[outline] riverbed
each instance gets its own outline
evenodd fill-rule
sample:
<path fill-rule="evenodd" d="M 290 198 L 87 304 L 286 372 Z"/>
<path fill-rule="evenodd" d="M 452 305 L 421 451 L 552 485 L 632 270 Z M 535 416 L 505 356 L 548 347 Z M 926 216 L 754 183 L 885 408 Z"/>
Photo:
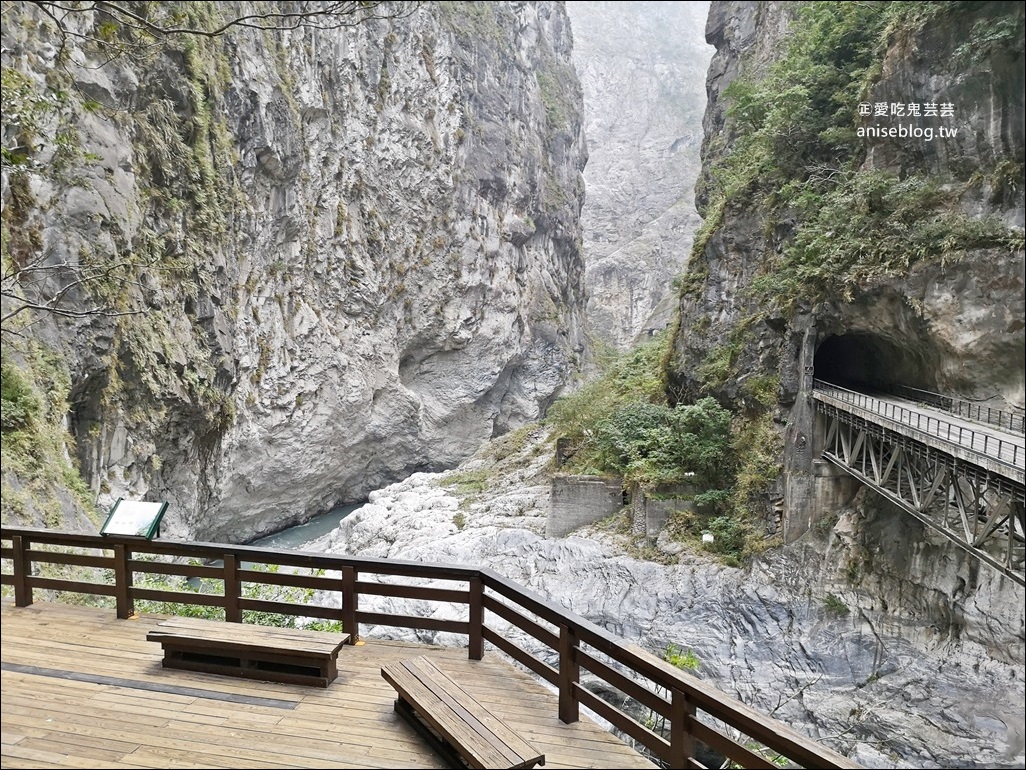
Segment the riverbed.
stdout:
<path fill-rule="evenodd" d="M 356 503 L 339 506 L 304 523 L 252 541 L 246 545 L 270 548 L 304 551 L 305 550 L 323 550 L 329 536 L 339 525 L 344 518 L 364 504 Z"/>

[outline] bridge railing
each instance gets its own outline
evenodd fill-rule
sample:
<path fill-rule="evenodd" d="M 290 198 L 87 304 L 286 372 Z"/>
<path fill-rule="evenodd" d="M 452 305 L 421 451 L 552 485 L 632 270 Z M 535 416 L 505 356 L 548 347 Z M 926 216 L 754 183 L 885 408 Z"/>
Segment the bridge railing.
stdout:
<path fill-rule="evenodd" d="M 1002 429 L 1026 435 L 1026 423 L 1023 415 L 994 408 L 933 392 L 901 385 L 895 385 L 887 389 L 895 395 L 944 410 L 973 421 L 993 425 Z"/>
<path fill-rule="evenodd" d="M 890 421 L 913 428 L 921 432 L 984 455 L 1018 470 L 1022 469 L 1026 453 L 1022 446 L 1012 441 L 994 436 L 986 432 L 963 426 L 914 409 L 910 409 L 860 392 L 851 390 L 817 379 L 814 383 L 815 391 L 825 394 L 843 403 L 847 403 Z"/>
<path fill-rule="evenodd" d="M 2 527 L 0 533 L 1 584 L 13 587 L 16 606 L 32 605 L 35 589 L 108 597 L 120 619 L 133 616 L 136 602 L 146 600 L 221 608 L 227 622 L 243 622 L 247 610 L 340 621 L 355 644 L 362 624 L 441 631 L 466 636 L 470 659 L 482 659 L 486 641 L 551 684 L 558 690 L 558 717 L 566 723 L 577 721 L 582 704 L 598 713 L 652 755 L 673 768 L 704 768 L 694 755 L 699 742 L 742 767 L 773 768 L 788 762 L 815 768 L 858 768 L 857 764 L 575 614 L 488 569 L 290 551 L 243 546 L 75 534 L 37 529 Z M 315 597 L 331 598 L 330 604 L 287 602 L 253 598 L 249 583 L 317 590 Z M 135 585 L 139 575 L 168 575 L 220 584 L 220 593 L 160 589 Z M 417 615 L 360 610 L 360 597 L 375 595 L 419 600 Z M 622 695 L 615 705 L 595 695 L 580 682 L 582 668 Z M 530 644 L 511 638 L 501 619 L 524 632 Z M 55 577 L 38 573 L 78 569 Z M 445 586 L 416 584 L 427 580 L 444 582 Z"/>

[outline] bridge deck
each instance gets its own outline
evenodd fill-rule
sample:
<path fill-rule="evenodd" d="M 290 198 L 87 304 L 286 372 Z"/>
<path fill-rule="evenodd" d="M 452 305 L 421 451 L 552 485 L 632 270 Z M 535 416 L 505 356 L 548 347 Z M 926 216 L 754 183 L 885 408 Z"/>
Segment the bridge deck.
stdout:
<path fill-rule="evenodd" d="M 144 637 L 163 617 L 144 616 L 118 621 L 110 610 L 45 603 L 18 609 L 6 598 L 2 604 L 2 687 L 0 691 L 2 767 L 200 768 L 205 767 L 441 768 L 446 766 L 393 710 L 394 690 L 380 677 L 380 665 L 425 654 L 546 755 L 546 767 L 652 767 L 656 766 L 585 717 L 568 726 L 558 720 L 556 696 L 494 654 L 481 661 L 468 661 L 466 650 L 380 641 L 345 648 L 339 658 L 339 678 L 327 689 L 261 682 L 160 668 L 161 648 Z"/>
<path fill-rule="evenodd" d="M 941 410 L 893 396 L 878 394 L 869 395 L 817 382 L 814 394 L 817 399 L 878 424 L 1022 484 L 1026 482 L 1026 437 L 986 424 L 968 420 Z"/>

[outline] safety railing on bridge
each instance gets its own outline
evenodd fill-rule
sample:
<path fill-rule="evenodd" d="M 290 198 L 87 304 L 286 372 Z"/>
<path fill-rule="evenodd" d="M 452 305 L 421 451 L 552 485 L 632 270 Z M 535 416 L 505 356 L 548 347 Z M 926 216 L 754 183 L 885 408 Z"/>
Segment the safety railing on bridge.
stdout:
<path fill-rule="evenodd" d="M 984 455 L 988 458 L 1019 471 L 1023 469 L 1026 451 L 1019 443 L 992 435 L 986 432 L 961 425 L 869 395 L 848 389 L 818 379 L 813 381 L 815 390 L 839 401 L 854 406 L 895 423 L 913 428 L 929 436 L 939 438 L 958 446 Z"/>
<path fill-rule="evenodd" d="M 982 405 L 977 403 L 903 385 L 889 386 L 888 391 L 898 396 L 940 409 L 970 420 L 995 426 L 1005 430 L 1026 435 L 1026 423 L 1023 415 Z"/>
<path fill-rule="evenodd" d="M 75 534 L 36 529 L 3 527 L 0 531 L 1 584 L 13 587 L 16 606 L 32 605 L 35 589 L 106 597 L 120 619 L 133 616 L 138 600 L 220 608 L 227 622 L 243 622 L 248 611 L 340 621 L 355 644 L 362 624 L 448 632 L 467 637 L 470 659 L 482 659 L 487 641 L 552 685 L 558 691 L 558 718 L 567 723 L 578 721 L 581 704 L 603 717 L 650 755 L 675 768 L 704 768 L 695 755 L 697 741 L 740 767 L 767 768 L 798 765 L 809 768 L 859 768 L 857 764 L 579 616 L 488 569 L 228 545 Z M 314 589 L 326 604 L 253 598 L 253 584 Z M 135 585 L 154 574 L 218 583 L 221 593 L 172 590 Z M 417 615 L 359 610 L 361 595 L 418 599 Z M 612 704 L 581 684 L 581 669 L 623 695 Z M 518 642 L 510 627 L 521 630 L 532 643 Z M 52 576 L 53 569 L 85 572 Z M 416 584 L 424 580 L 441 581 L 446 586 Z"/>

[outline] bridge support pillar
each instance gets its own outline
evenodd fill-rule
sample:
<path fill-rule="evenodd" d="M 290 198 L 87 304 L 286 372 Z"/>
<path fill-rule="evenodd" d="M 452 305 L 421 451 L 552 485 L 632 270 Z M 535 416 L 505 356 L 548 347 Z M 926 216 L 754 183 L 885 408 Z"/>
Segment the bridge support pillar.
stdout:
<path fill-rule="evenodd" d="M 814 521 L 823 516 L 827 516 L 851 502 L 861 485 L 859 481 L 835 465 L 825 460 L 819 459 L 814 461 L 813 468 L 814 475 L 812 508 Z"/>
<path fill-rule="evenodd" d="M 785 435 L 784 456 L 782 537 L 786 543 L 794 542 L 808 531 L 814 519 L 815 482 L 813 464 L 823 440 L 817 435 L 819 427 L 816 421 L 817 415 L 813 398 L 814 376 L 813 366 L 816 347 L 817 333 L 814 325 L 801 332 L 801 339 L 797 343 L 799 350 L 798 370 L 796 374 L 797 394 L 791 410 Z"/>
<path fill-rule="evenodd" d="M 806 474 L 788 473 L 786 479 L 786 502 L 788 514 L 784 519 L 783 537 L 785 542 L 790 543 L 800 538 L 819 520 L 833 515 L 841 508 L 851 502 L 860 487 L 860 482 L 842 470 L 822 459 L 813 459 L 811 473 Z"/>

